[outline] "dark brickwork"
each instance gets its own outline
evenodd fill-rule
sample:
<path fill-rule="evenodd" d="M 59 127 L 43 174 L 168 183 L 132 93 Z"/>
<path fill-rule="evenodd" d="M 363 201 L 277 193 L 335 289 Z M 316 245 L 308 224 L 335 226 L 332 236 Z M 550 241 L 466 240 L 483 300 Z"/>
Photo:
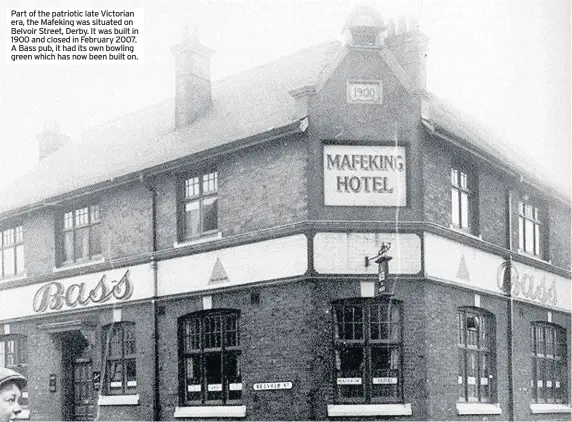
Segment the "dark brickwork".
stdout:
<path fill-rule="evenodd" d="M 102 240 L 102 250 L 105 257 L 111 259 L 136 255 L 150 251 L 152 242 L 151 211 L 151 194 L 144 184 L 139 183 L 122 186 L 115 190 L 107 192 L 101 199 L 102 222 L 104 229 Z"/>
<path fill-rule="evenodd" d="M 157 243 L 158 249 L 167 249 L 172 248 L 177 239 L 177 178 L 173 173 L 156 176 L 154 185 L 156 190 L 156 203 L 157 223 L 156 227 Z"/>
<path fill-rule="evenodd" d="M 548 258 L 553 265 L 570 270 L 571 258 L 571 238 L 570 234 L 571 220 L 571 214 L 570 209 L 561 203 L 556 201 L 549 202 L 548 219 L 548 225 L 549 247 Z"/>
<path fill-rule="evenodd" d="M 27 274 L 31 276 L 51 272 L 55 266 L 55 229 L 52 209 L 42 209 L 42 210 L 30 213 L 23 221 L 23 233 L 25 245 L 25 270 Z"/>
<path fill-rule="evenodd" d="M 507 229 L 508 222 L 507 215 L 507 185 L 500 175 L 487 165 L 483 164 L 478 172 L 478 208 L 480 234 L 483 240 L 508 249 Z"/>
<path fill-rule="evenodd" d="M 306 140 L 304 136 L 277 139 L 222 158 L 218 164 L 219 178 L 219 228 L 224 236 L 231 235 L 307 220 L 308 216 L 308 198 L 306 184 L 307 157 Z"/>
<path fill-rule="evenodd" d="M 424 220 L 447 227 L 451 224 L 451 200 L 450 173 L 451 159 L 445 151 L 442 144 L 437 140 L 427 136 L 423 151 L 423 173 L 424 195 Z"/>

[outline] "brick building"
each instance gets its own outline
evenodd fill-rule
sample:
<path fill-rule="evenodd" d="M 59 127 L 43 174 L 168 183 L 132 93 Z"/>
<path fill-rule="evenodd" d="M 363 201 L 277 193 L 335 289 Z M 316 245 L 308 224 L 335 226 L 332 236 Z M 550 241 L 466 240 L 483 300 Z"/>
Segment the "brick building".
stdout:
<path fill-rule="evenodd" d="M 32 420 L 151 420 L 207 418 L 312 420 L 380 418 L 402 420 L 570 420 L 570 198 L 535 177 L 492 135 L 424 89 L 427 37 L 406 22 L 384 24 L 374 11 L 362 7 L 348 18 L 345 43 L 325 42 L 211 85 L 209 73 L 211 51 L 192 38 L 175 46 L 176 97 L 93 130 L 78 143 L 64 143 L 61 134 L 47 131 L 40 136 L 44 156 L 35 169 L 0 193 L 0 363 L 25 373 L 29 379 L 22 417 Z M 382 257 L 391 257 L 387 269 L 372 260 L 384 243 L 392 245 Z"/>

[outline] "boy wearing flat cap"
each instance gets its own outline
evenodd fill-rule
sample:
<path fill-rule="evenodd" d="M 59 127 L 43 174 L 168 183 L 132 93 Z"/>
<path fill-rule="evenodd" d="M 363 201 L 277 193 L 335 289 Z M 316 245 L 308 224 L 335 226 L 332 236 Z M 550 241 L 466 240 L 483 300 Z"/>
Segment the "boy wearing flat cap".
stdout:
<path fill-rule="evenodd" d="M 22 410 L 18 402 L 21 396 L 22 389 L 26 386 L 27 382 L 26 378 L 20 374 L 8 368 L 0 367 L 0 422 L 14 421 Z"/>

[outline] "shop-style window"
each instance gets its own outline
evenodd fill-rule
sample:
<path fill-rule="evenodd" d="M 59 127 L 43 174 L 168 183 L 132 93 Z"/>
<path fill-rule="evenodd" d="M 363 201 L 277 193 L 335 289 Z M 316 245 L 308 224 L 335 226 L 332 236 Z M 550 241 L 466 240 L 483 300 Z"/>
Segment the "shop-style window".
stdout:
<path fill-rule="evenodd" d="M 535 403 L 566 403 L 568 400 L 567 380 L 570 375 L 567 366 L 566 335 L 566 331 L 562 328 L 553 324 L 538 322 L 531 325 L 531 351 L 532 361 L 531 400 Z"/>
<path fill-rule="evenodd" d="M 216 171 L 211 171 L 183 179 L 182 186 L 181 219 L 180 223 L 181 233 L 182 240 L 192 239 L 210 233 L 216 232 L 218 228 L 218 176 Z"/>
<path fill-rule="evenodd" d="M 473 225 L 474 217 L 474 196 L 473 181 L 470 173 L 461 167 L 453 167 L 451 170 L 451 202 L 452 206 L 451 211 L 452 219 L 451 223 L 453 227 L 472 232 L 474 229 Z"/>
<path fill-rule="evenodd" d="M 241 363 L 239 312 L 232 310 L 215 310 L 195 313 L 184 316 L 179 319 L 178 329 L 180 377 L 179 381 L 181 405 L 220 405 L 231 404 L 240 402 L 242 394 Z"/>
<path fill-rule="evenodd" d="M 104 390 L 106 394 L 131 394 L 135 393 L 137 388 L 136 367 L 136 351 L 135 322 L 118 322 L 108 325 L 103 328 L 102 348 L 103 352 L 103 359 L 105 363 L 105 369 L 104 380 L 105 386 Z"/>
<path fill-rule="evenodd" d="M 388 403 L 403 402 L 402 353 L 402 336 L 401 303 L 381 298 L 364 298 L 337 302 L 333 303 L 334 363 L 334 388 L 336 402 L 363 403 Z"/>
<path fill-rule="evenodd" d="M 495 402 L 496 398 L 495 353 L 495 324 L 493 315 L 483 310 L 475 308 L 460 308 L 458 312 L 458 394 L 459 402 L 482 402 L 486 403 Z"/>
<path fill-rule="evenodd" d="M 27 336 L 16 334 L 0 335 L 0 367 L 7 367 L 21 374 L 28 379 L 28 363 Z M 28 408 L 28 396 L 27 387 L 25 387 L 19 402 L 22 408 Z"/>
<path fill-rule="evenodd" d="M 0 229 L 0 279 L 22 274 L 24 273 L 24 254 L 23 229 L 21 225 L 4 229 Z"/>
<path fill-rule="evenodd" d="M 90 260 L 101 256 L 102 251 L 101 242 L 101 215 L 99 205 L 96 204 L 70 210 L 63 214 L 61 241 L 61 263 L 66 264 L 82 262 Z"/>
<path fill-rule="evenodd" d="M 519 250 L 536 256 L 542 256 L 542 248 L 541 244 L 542 238 L 541 209 L 532 203 L 527 201 L 519 201 Z"/>

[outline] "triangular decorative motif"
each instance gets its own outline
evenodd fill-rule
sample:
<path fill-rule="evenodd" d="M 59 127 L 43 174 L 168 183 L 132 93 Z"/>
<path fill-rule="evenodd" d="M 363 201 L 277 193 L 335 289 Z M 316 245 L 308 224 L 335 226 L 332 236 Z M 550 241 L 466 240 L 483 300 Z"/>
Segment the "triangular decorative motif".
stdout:
<path fill-rule="evenodd" d="M 465 254 L 462 254 L 458 269 L 457 271 L 456 278 L 461 279 L 468 281 L 470 281 L 469 273 L 464 255 Z"/>
<path fill-rule="evenodd" d="M 213 270 L 209 279 L 208 285 L 209 284 L 216 284 L 220 283 L 231 282 L 230 281 L 226 272 L 220 260 L 221 259 L 217 257 Z"/>

